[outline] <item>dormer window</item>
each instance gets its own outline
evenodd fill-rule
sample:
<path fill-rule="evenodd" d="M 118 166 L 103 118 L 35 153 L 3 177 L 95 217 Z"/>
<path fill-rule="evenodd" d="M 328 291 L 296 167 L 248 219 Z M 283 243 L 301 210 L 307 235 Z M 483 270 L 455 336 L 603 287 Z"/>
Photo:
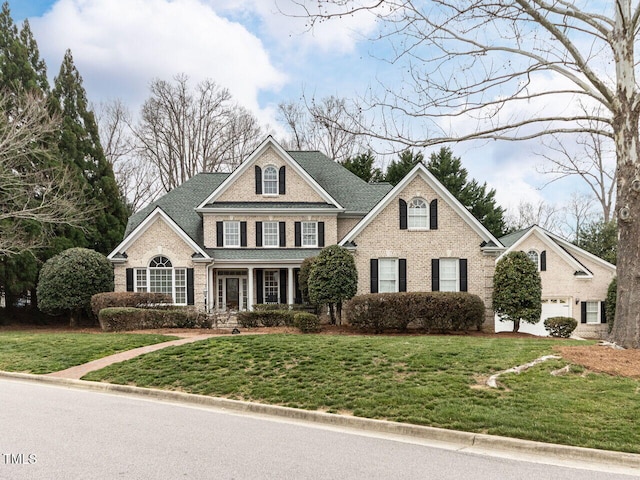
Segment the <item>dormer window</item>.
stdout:
<path fill-rule="evenodd" d="M 428 229 L 429 225 L 429 213 L 426 201 L 421 198 L 415 198 L 408 204 L 408 229 Z"/>
<path fill-rule="evenodd" d="M 537 251 L 533 250 L 529 250 L 527 253 L 528 258 L 535 264 L 539 271 L 539 256 Z"/>
<path fill-rule="evenodd" d="M 268 195 L 277 195 L 279 191 L 278 188 L 278 172 L 275 166 L 268 166 L 264 168 L 263 175 L 263 194 Z"/>

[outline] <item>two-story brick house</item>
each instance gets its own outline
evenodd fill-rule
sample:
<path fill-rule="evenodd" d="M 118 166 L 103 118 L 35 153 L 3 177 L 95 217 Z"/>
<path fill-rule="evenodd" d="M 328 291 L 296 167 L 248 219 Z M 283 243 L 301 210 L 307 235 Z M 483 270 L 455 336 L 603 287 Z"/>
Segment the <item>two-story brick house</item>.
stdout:
<path fill-rule="evenodd" d="M 359 276 L 358 293 L 405 291 L 465 291 L 479 295 L 487 307 L 486 329 L 493 331 L 494 318 L 491 308 L 492 285 L 496 259 L 507 248 L 480 224 L 433 176 L 422 164 L 417 165 L 397 186 L 367 183 L 319 152 L 286 151 L 269 136 L 233 173 L 208 173 L 198 174 L 131 217 L 123 241 L 109 256 L 115 267 L 116 290 L 170 292 L 176 304 L 187 304 L 210 310 L 243 310 L 262 303 L 296 304 L 301 301 L 298 280 L 300 265 L 305 258 L 317 255 L 325 245 L 341 244 L 353 253 Z"/>

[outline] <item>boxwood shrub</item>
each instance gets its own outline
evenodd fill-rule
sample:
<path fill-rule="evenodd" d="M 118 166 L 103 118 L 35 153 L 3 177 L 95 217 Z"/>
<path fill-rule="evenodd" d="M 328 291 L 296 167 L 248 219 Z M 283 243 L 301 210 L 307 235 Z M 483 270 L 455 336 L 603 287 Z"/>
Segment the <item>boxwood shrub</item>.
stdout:
<path fill-rule="evenodd" d="M 577 322 L 574 318 L 558 316 L 559 317 L 550 317 L 544 320 L 544 326 L 551 336 L 554 337 L 566 338 L 570 337 L 572 332 L 577 328 Z"/>
<path fill-rule="evenodd" d="M 120 331 L 144 329 L 169 328 L 211 328 L 212 324 L 211 320 L 203 311 L 198 311 L 192 307 L 174 307 L 167 309 L 160 309 L 125 307 L 108 307 L 101 309 L 98 316 L 101 327 L 104 331 Z"/>
<path fill-rule="evenodd" d="M 320 321 L 317 315 L 305 312 L 300 312 L 295 314 L 294 318 L 294 322 L 295 326 L 299 328 L 302 333 L 315 333 L 320 331 Z"/>
<path fill-rule="evenodd" d="M 246 328 L 265 327 L 290 326 L 294 326 L 294 319 L 296 312 L 293 310 L 258 310 L 254 311 L 245 311 L 237 313 L 237 320 L 239 325 Z"/>
<path fill-rule="evenodd" d="M 398 293 L 367 294 L 356 296 L 346 304 L 345 314 L 347 321 L 355 327 L 380 333 L 389 330 L 395 330 L 406 331 L 409 326 L 417 327 L 429 332 L 435 332 L 466 331 L 474 327 L 480 330 L 485 319 L 485 307 L 481 299 L 476 295 L 465 293 L 443 292 L 404 292 Z"/>
<path fill-rule="evenodd" d="M 173 301 L 171 295 L 162 293 L 130 292 L 107 292 L 95 294 L 91 298 L 91 308 L 93 313 L 97 316 L 102 309 L 110 307 L 125 307 L 148 308 L 157 308 L 158 305 L 167 305 L 173 308 Z"/>

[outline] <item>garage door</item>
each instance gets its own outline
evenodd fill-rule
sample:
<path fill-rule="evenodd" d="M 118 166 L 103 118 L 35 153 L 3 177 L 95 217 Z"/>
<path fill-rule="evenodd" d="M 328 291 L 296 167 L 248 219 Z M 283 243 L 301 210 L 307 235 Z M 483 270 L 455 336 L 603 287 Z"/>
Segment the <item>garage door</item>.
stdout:
<path fill-rule="evenodd" d="M 544 327 L 544 320 L 547 318 L 557 316 L 571 316 L 569 299 L 542 299 L 541 320 L 535 324 L 532 324 L 521 322 L 519 330 L 521 332 L 541 336 L 547 336 L 548 334 Z M 513 322 L 500 322 L 496 315 L 496 332 L 513 330 Z"/>

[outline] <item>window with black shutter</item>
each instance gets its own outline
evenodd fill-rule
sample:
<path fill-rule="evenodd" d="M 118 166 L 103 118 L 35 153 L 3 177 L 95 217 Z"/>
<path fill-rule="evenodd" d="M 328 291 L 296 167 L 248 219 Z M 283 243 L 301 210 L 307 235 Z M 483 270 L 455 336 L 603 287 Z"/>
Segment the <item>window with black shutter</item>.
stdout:
<path fill-rule="evenodd" d="M 370 289 L 371 293 L 378 293 L 378 259 L 370 259 Z"/>
<path fill-rule="evenodd" d="M 279 194 L 283 196 L 286 192 L 286 168 L 287 167 L 283 166 L 279 168 Z"/>
<path fill-rule="evenodd" d="M 399 199 L 399 227 L 402 231 L 408 228 L 407 217 L 407 203 L 403 199 Z"/>
<path fill-rule="evenodd" d="M 434 230 L 438 229 L 438 204 L 437 199 L 433 199 L 430 203 L 429 208 L 430 206 L 430 230 Z"/>
<path fill-rule="evenodd" d="M 258 194 L 262 194 L 262 171 L 260 167 L 256 165 L 255 168 L 255 193 Z"/>

